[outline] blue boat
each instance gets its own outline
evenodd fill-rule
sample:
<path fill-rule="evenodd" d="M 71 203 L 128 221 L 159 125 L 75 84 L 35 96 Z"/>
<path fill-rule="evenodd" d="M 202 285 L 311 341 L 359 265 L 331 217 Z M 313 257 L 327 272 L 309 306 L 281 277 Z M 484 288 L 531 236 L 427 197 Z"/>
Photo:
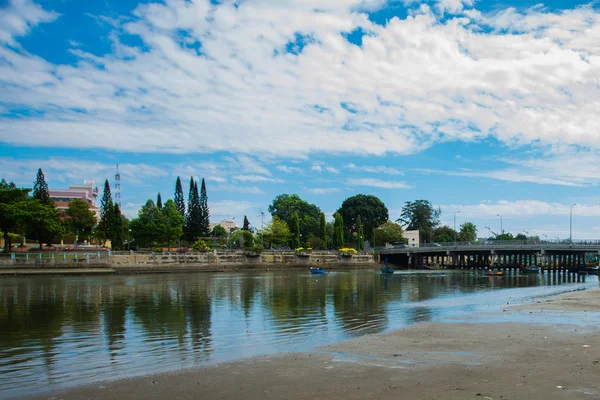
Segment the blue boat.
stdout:
<path fill-rule="evenodd" d="M 395 270 L 388 265 L 388 261 L 387 256 L 384 261 L 385 267 L 381 269 L 381 273 L 384 274 L 393 274 Z"/>
<path fill-rule="evenodd" d="M 323 275 L 325 274 L 325 270 L 321 268 L 311 268 L 311 274 L 319 275 Z"/>

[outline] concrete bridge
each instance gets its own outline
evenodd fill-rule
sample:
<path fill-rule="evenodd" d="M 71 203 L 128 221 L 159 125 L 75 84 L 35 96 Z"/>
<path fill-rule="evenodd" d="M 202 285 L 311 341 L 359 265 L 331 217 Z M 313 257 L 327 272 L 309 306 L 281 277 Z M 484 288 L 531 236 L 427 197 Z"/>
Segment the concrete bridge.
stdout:
<path fill-rule="evenodd" d="M 506 268 L 516 268 L 522 265 L 535 265 L 549 269 L 563 269 L 574 268 L 585 265 L 587 260 L 592 256 L 595 260 L 600 254 L 600 242 L 557 243 L 543 242 L 489 242 L 485 244 L 454 243 L 438 244 L 429 244 L 419 247 L 393 246 L 378 249 L 382 257 L 387 257 L 392 264 L 414 268 L 430 266 L 438 266 L 450 268 L 487 268 L 495 265 Z"/>

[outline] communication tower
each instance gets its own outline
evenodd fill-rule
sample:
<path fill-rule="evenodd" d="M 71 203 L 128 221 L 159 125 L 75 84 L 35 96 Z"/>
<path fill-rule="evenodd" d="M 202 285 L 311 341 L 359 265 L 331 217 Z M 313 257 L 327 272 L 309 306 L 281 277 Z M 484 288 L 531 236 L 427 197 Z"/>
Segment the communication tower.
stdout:
<path fill-rule="evenodd" d="M 115 184 L 115 203 L 119 205 L 119 208 L 121 208 L 121 182 L 119 170 L 119 164 L 116 165 Z"/>

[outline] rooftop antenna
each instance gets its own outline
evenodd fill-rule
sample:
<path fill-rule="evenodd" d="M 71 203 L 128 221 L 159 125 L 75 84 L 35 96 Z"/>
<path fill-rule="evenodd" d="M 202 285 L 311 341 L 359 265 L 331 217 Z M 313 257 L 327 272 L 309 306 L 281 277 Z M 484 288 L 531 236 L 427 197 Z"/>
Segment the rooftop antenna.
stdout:
<path fill-rule="evenodd" d="M 116 164 L 115 185 L 115 203 L 119 205 L 119 208 L 121 208 L 121 192 L 120 194 L 121 185 L 120 181 L 121 181 L 120 177 L 119 168 L 119 164 Z"/>

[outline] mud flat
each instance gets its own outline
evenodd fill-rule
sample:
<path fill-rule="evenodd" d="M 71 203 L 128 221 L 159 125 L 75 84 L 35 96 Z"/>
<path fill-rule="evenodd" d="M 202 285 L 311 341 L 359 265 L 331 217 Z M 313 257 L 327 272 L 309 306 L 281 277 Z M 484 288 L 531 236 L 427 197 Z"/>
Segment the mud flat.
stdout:
<path fill-rule="evenodd" d="M 480 399 L 600 399 L 600 290 L 571 292 L 556 299 L 507 308 L 495 313 L 476 313 L 442 323 L 421 323 L 391 333 L 365 336 L 318 349 L 310 353 L 298 353 L 256 358 L 174 373 L 140 377 L 76 388 L 35 397 L 41 399 L 262 399 Z"/>

